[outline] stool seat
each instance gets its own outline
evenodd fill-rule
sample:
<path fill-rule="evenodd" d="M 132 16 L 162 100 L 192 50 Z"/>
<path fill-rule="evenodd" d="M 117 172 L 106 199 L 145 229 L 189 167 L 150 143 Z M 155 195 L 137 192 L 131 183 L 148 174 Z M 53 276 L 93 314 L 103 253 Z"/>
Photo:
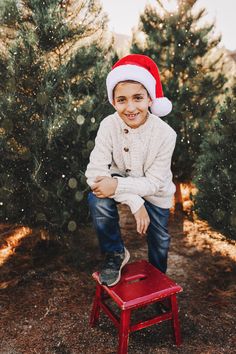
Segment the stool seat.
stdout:
<path fill-rule="evenodd" d="M 176 345 L 181 345 L 181 340 L 178 316 L 178 308 L 176 294 L 183 290 L 182 288 L 168 277 L 144 259 L 137 262 L 126 264 L 122 271 L 122 275 L 120 280 L 114 287 L 108 287 L 99 283 L 99 272 L 96 272 L 92 275 L 96 282 L 96 293 L 93 304 L 90 320 L 90 325 L 93 326 L 99 321 L 100 308 L 104 311 L 113 322 L 119 331 L 119 341 L 118 354 L 127 354 L 128 346 L 129 333 L 167 320 L 171 320 Z M 131 311 L 157 302 L 162 301 L 168 302 L 168 309 L 165 313 L 156 315 L 153 317 L 135 324 L 131 324 Z M 120 318 L 115 314 L 107 302 L 107 299 L 111 299 L 117 304 L 120 309 Z"/>
<path fill-rule="evenodd" d="M 103 286 L 106 291 L 121 309 L 126 309 L 133 308 L 152 303 L 182 291 L 182 288 L 163 273 L 146 261 L 144 260 L 137 262 L 128 264 L 123 268 L 121 280 L 115 286 L 111 287 Z M 93 278 L 99 283 L 99 272 L 93 273 Z"/>

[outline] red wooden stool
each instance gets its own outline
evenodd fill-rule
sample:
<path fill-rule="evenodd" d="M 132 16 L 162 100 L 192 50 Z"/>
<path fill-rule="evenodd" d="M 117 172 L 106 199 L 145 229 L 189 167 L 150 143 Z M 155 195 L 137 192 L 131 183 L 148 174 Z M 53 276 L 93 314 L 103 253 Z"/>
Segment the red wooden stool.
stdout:
<path fill-rule="evenodd" d="M 127 354 L 128 346 L 129 333 L 152 325 L 167 320 L 171 320 L 175 339 L 176 345 L 180 345 L 181 341 L 176 293 L 181 292 L 182 288 L 145 260 L 127 264 L 122 271 L 122 276 L 120 282 L 113 287 L 109 287 L 100 284 L 98 278 L 100 273 L 96 272 L 92 274 L 97 283 L 96 288 L 96 293 L 93 304 L 90 320 L 90 325 L 93 326 L 98 322 L 100 312 L 100 308 L 105 312 L 119 330 L 119 343 L 118 354 Z M 144 321 L 131 325 L 130 320 L 131 311 L 159 301 L 168 300 L 170 307 L 167 312 L 163 313 Z M 122 311 L 119 319 L 106 302 L 108 298 L 113 299 Z"/>

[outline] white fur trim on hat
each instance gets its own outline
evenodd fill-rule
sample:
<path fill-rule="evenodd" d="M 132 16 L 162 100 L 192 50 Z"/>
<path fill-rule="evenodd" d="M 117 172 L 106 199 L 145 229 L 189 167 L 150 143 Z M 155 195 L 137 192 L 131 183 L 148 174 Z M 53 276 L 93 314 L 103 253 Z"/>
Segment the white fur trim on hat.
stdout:
<path fill-rule="evenodd" d="M 127 64 L 128 65 L 121 65 L 117 67 L 114 68 L 108 75 L 106 81 L 108 96 L 109 101 L 112 105 L 113 101 L 113 91 L 116 85 L 120 82 L 128 80 L 131 80 L 139 82 L 146 88 L 152 100 L 156 99 L 156 81 L 150 72 L 144 68 L 140 66 Z"/>

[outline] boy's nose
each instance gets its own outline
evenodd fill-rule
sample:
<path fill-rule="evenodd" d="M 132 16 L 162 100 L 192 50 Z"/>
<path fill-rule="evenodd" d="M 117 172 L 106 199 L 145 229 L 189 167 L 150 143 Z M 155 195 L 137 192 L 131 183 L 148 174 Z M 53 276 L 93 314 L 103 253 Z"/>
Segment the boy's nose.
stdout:
<path fill-rule="evenodd" d="M 133 112 L 135 109 L 135 104 L 134 106 L 133 102 L 128 102 L 126 109 L 128 112 Z"/>

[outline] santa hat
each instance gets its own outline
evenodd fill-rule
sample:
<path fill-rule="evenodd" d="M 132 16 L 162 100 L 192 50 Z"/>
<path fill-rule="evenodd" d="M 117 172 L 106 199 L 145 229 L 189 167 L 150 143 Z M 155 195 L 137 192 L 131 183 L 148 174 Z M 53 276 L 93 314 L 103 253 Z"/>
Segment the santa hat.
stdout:
<path fill-rule="evenodd" d="M 136 81 L 140 83 L 145 87 L 149 94 L 152 100 L 151 111 L 154 114 L 161 117 L 166 115 L 170 113 L 172 109 L 172 104 L 168 98 L 163 97 L 163 93 L 162 86 L 157 65 L 155 63 L 150 57 L 144 55 L 136 54 L 132 54 L 124 57 L 117 61 L 108 75 L 106 82 L 109 102 L 112 104 L 113 102 L 113 91 L 115 87 L 118 83 L 123 81 L 130 80 Z"/>

